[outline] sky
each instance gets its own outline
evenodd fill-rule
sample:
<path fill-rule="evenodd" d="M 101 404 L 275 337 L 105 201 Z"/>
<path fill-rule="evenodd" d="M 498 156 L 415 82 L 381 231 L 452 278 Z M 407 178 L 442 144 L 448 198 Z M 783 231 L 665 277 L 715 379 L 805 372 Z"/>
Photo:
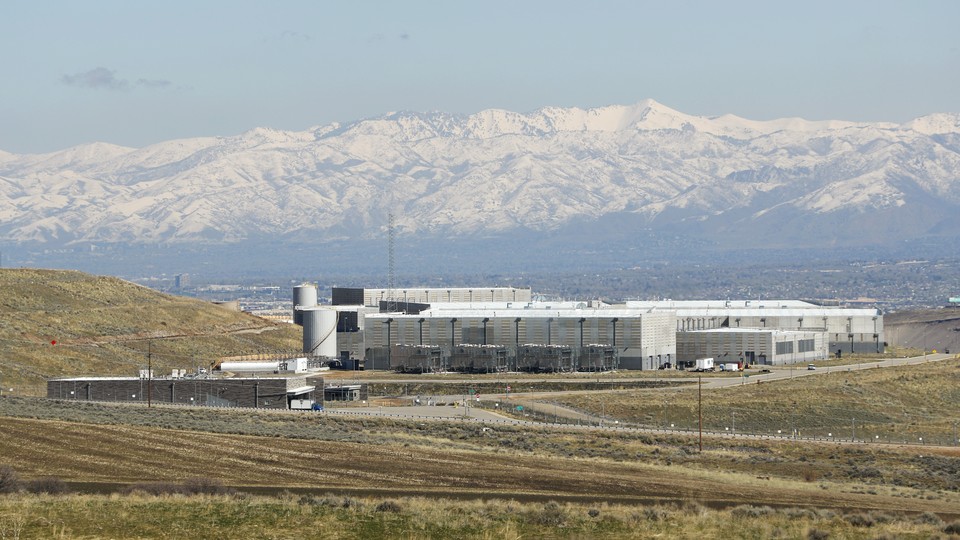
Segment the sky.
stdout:
<path fill-rule="evenodd" d="M 756 120 L 786 117 L 901 122 L 933 112 L 960 112 L 960 4 L 955 0 L 738 1 L 567 1 L 563 0 L 403 1 L 105 1 L 1 0 L 0 11 L 0 152 L 43 153 L 95 141 L 137 147 L 177 138 L 235 135 L 258 126 L 297 131 L 334 122 L 348 122 L 401 110 L 471 114 L 491 107 L 527 113 L 546 106 L 589 108 L 652 99 L 688 114 L 712 116 L 729 113 Z"/>

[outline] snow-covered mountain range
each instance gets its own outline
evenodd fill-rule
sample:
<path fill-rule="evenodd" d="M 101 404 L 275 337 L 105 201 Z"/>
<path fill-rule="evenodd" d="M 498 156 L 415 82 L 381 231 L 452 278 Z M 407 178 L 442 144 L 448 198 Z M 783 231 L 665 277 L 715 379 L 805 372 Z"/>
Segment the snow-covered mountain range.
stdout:
<path fill-rule="evenodd" d="M 22 155 L 0 152 L 0 238 L 6 242 L 65 244 L 76 242 L 148 244 L 226 242 L 268 238 L 290 242 L 384 237 L 388 214 L 394 213 L 397 236 L 444 237 L 553 233 L 574 229 L 601 243 L 607 232 L 623 240 L 637 230 L 669 231 L 726 245 L 793 246 L 861 245 L 960 235 L 960 114 L 933 114 L 901 124 L 789 119 L 753 121 L 734 116 L 704 117 L 686 115 L 649 99 L 634 105 L 588 109 L 548 107 L 528 114 L 493 109 L 466 116 L 437 113 L 400 112 L 346 124 L 331 124 L 296 133 L 260 128 L 232 137 L 211 137 L 175 140 L 136 149 L 95 142 L 48 154 Z"/>

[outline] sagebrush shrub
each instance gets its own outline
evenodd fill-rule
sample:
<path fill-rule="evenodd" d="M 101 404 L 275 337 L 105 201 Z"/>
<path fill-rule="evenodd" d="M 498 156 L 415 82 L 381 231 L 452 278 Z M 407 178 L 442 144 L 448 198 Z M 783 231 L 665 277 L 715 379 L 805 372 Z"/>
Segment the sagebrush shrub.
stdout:
<path fill-rule="evenodd" d="M 57 477 L 42 477 L 25 482 L 25 487 L 28 492 L 37 494 L 40 493 L 55 495 L 67 493 L 69 490 L 65 482 L 61 479 Z"/>
<path fill-rule="evenodd" d="M 382 502 L 376 506 L 375 510 L 378 512 L 395 513 L 400 513 L 402 509 L 399 503 L 391 500 L 387 500 Z"/>
<path fill-rule="evenodd" d="M 0 466 L 0 494 L 17 492 L 21 488 L 19 477 L 15 470 L 11 467 L 7 465 Z"/>

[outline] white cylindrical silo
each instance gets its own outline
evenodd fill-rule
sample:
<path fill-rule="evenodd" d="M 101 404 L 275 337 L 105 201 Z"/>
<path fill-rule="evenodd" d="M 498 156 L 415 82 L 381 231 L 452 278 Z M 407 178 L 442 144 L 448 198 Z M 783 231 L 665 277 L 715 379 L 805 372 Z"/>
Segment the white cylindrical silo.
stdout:
<path fill-rule="evenodd" d="M 314 307 L 301 310 L 303 317 L 302 321 L 303 329 L 303 353 L 308 356 L 334 358 L 338 355 L 336 339 L 337 321 L 337 312 L 334 308 L 324 307 Z"/>
<path fill-rule="evenodd" d="M 318 295 L 317 286 L 313 284 L 304 283 L 293 288 L 293 319 L 295 324 L 302 326 L 303 322 L 302 309 L 311 308 L 318 305 Z"/>

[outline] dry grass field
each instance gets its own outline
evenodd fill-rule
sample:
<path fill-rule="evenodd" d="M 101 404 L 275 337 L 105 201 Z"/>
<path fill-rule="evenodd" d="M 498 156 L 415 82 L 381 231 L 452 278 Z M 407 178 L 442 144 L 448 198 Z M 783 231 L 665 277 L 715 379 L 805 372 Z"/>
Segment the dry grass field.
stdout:
<path fill-rule="evenodd" d="M 694 503 L 643 505 L 555 502 L 520 502 L 513 500 L 462 500 L 409 497 L 373 498 L 326 494 L 267 497 L 243 495 L 155 496 L 134 493 L 128 495 L 0 496 L 0 537 L 13 539 L 102 538 L 294 538 L 359 539 L 376 538 L 514 540 L 534 538 L 595 538 L 599 539 L 686 538 L 724 539 L 731 538 L 891 538 L 914 539 L 937 537 L 960 530 L 960 523 L 946 522 L 934 514 L 900 517 L 881 512 L 840 513 L 832 511 L 745 505 L 718 511 Z"/>
<path fill-rule="evenodd" d="M 162 372 L 175 367 L 188 369 L 210 364 L 215 358 L 269 351 L 292 351 L 302 347 L 300 329 L 291 325 L 274 323 L 243 313 L 231 312 L 195 299 L 171 296 L 115 278 L 96 276 L 70 271 L 21 269 L 0 269 L 0 371 L 5 389 L 14 388 L 14 395 L 45 395 L 45 379 L 59 376 L 96 375 L 118 375 L 135 376 L 137 369 L 146 367 L 149 347 L 155 371 Z"/>
<path fill-rule="evenodd" d="M 743 386 L 703 391 L 702 408 L 705 429 L 723 431 L 735 427 L 738 432 L 774 435 L 779 431 L 788 436 L 796 429 L 804 436 L 851 438 L 883 443 L 904 442 L 918 443 L 921 437 L 928 443 L 954 445 L 960 413 L 960 361 L 949 360 L 915 366 L 832 373 L 761 384 L 750 383 L 749 376 Z M 604 411 L 606 416 L 626 422 L 658 427 L 673 425 L 679 428 L 692 429 L 697 426 L 698 389 L 695 385 L 666 390 L 632 390 L 555 397 L 552 401 L 597 415 Z"/>
<path fill-rule="evenodd" d="M 648 538 L 665 537 L 730 538 L 926 538 L 960 529 L 959 454 L 954 448 L 884 447 L 707 438 L 701 454 L 691 438 L 603 430 L 561 429 L 439 421 L 408 422 L 321 414 L 56 402 L 24 398 L 2 398 L 0 404 L 0 467 L 9 464 L 34 492 L 62 480 L 62 488 L 78 494 L 0 494 L 1 538 L 452 538 Z M 215 487 L 227 494 L 190 496 L 182 486 Z"/>
<path fill-rule="evenodd" d="M 353 494 L 409 494 L 622 503 L 698 501 L 706 505 L 767 504 L 838 509 L 843 511 L 936 512 L 946 516 L 960 515 L 958 488 L 960 453 L 956 448 L 880 447 L 872 445 L 804 444 L 788 441 L 706 439 L 703 454 L 690 437 L 660 436 L 611 430 L 587 430 L 438 421 L 406 421 L 319 414 L 73 403 L 4 398 L 0 403 L 0 456 L 26 477 L 54 476 L 69 482 L 114 484 L 148 481 L 180 481 L 193 477 L 210 477 L 231 486 L 344 491 Z"/>

